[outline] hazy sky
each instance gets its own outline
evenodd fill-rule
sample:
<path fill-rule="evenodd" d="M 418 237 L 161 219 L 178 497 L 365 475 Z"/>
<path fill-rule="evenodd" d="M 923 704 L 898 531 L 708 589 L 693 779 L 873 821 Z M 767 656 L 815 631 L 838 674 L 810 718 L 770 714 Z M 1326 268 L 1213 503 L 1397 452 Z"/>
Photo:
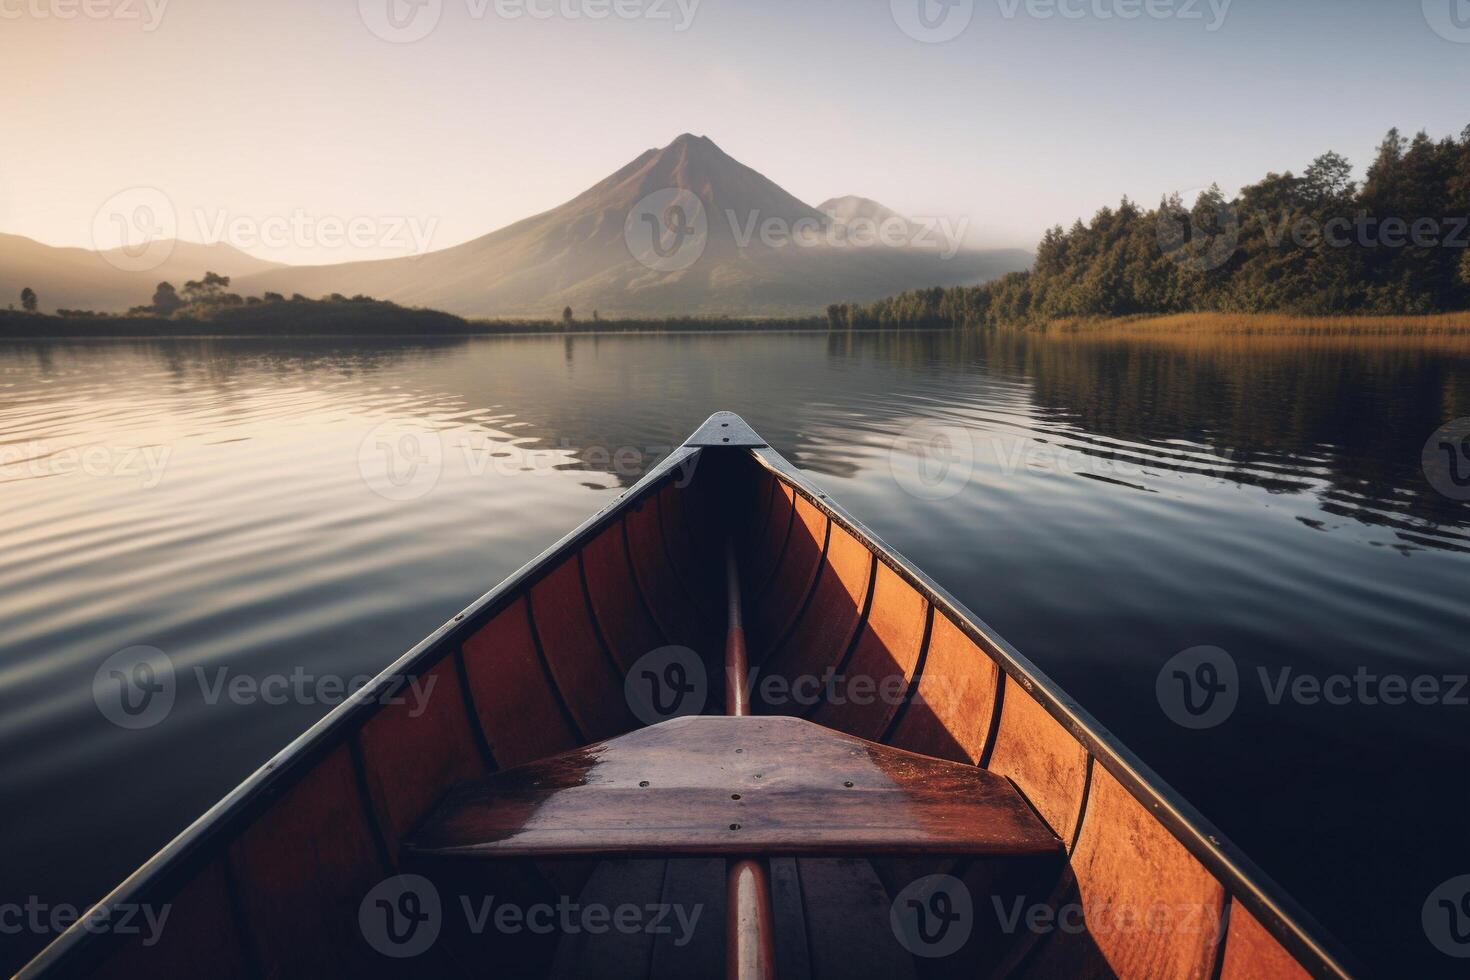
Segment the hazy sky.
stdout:
<path fill-rule="evenodd" d="M 1361 166 L 1389 126 L 1454 135 L 1470 122 L 1470 4 L 1463 0 L 977 0 L 925 0 L 928 28 L 909 0 L 0 0 L 0 230 L 67 245 L 107 244 L 115 202 L 165 201 L 181 237 L 205 241 L 219 234 L 264 258 L 317 263 L 451 246 L 562 202 L 639 154 L 687 130 L 704 135 L 810 204 L 845 192 L 869 196 L 911 216 L 968 218 L 971 238 L 989 244 L 1032 246 L 1045 226 L 1087 215 L 1125 193 L 1146 204 L 1217 181 L 1229 192 L 1271 170 L 1298 169 L 1329 147 Z M 941 44 L 916 39 L 955 33 Z"/>

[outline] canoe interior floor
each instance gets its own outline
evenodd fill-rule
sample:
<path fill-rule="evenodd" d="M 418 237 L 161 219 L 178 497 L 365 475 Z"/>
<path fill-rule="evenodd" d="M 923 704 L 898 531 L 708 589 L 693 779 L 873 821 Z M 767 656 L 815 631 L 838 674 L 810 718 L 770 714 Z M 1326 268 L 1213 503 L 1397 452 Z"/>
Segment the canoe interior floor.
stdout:
<path fill-rule="evenodd" d="M 558 883 L 538 897 L 554 927 L 537 935 L 526 929 L 513 936 L 489 930 L 479 934 L 442 935 L 439 945 L 448 958 L 433 969 L 439 974 L 485 975 L 474 964 L 495 963 L 494 976 L 696 979 L 725 977 L 726 911 L 726 860 L 719 858 L 609 859 L 558 868 L 541 865 L 539 878 Z M 891 897 L 884 882 L 885 860 L 860 858 L 774 858 L 769 861 L 775 929 L 776 975 L 781 978 L 906 978 L 926 975 L 923 964 L 899 944 L 890 922 Z M 466 888 L 462 891 L 514 896 L 529 916 L 536 902 L 525 903 L 512 884 L 502 880 L 485 889 Z M 463 874 L 491 873 L 492 864 L 458 864 L 452 870 Z M 626 916 L 622 929 L 609 924 L 618 915 Z"/>

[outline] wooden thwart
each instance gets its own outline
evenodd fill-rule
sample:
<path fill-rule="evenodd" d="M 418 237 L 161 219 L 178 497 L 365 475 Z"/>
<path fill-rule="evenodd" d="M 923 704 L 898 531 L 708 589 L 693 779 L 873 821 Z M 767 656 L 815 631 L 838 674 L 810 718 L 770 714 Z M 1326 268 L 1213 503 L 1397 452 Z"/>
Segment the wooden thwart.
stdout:
<path fill-rule="evenodd" d="M 904 855 L 1041 856 L 1061 853 L 1062 845 L 1005 778 L 976 767 L 929 758 L 832 731 L 795 717 L 697 717 L 677 719 L 493 775 L 452 793 L 408 842 L 408 850 L 423 855 L 498 858 L 585 856 L 773 856 Z"/>

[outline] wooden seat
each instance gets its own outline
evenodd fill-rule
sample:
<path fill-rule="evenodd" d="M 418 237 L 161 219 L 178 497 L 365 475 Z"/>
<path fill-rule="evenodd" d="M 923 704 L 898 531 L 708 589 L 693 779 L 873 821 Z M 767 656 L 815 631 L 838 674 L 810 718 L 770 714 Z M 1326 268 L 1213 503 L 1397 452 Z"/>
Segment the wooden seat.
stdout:
<path fill-rule="evenodd" d="M 929 758 L 842 734 L 794 717 L 699 717 L 680 718 L 502 772 L 452 791 L 405 846 L 419 856 L 490 858 L 597 856 L 741 855 L 746 856 L 936 855 L 1053 856 L 1064 848 L 1006 778 L 976 767 Z"/>

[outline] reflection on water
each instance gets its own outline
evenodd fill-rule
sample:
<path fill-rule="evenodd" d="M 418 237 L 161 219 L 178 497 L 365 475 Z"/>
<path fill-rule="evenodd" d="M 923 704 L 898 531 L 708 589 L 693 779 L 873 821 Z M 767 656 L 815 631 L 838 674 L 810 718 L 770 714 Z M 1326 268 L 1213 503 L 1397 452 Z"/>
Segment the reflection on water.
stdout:
<path fill-rule="evenodd" d="M 0 484 L 7 559 L 0 566 L 0 781 L 12 801 L 0 863 L 0 898 L 81 902 L 95 897 L 334 703 L 310 685 L 282 702 L 223 694 L 222 681 L 296 675 L 349 677 L 374 672 L 636 479 L 713 410 L 730 408 L 1054 676 L 1370 961 L 1427 956 L 1418 918 L 1423 897 L 1444 878 L 1470 869 L 1463 826 L 1470 807 L 1466 707 L 1294 704 L 1249 681 L 1229 722 L 1201 732 L 1174 727 L 1154 697 L 1158 668 L 1180 650 L 1207 644 L 1229 650 L 1246 678 L 1267 672 L 1447 674 L 1464 671 L 1470 577 L 1470 508 L 1434 492 L 1419 469 L 1424 441 L 1445 421 L 1470 414 L 1470 359 L 1462 352 L 1381 344 L 1162 343 L 935 334 L 465 338 L 432 342 L 257 341 L 25 344 L 0 346 Z M 112 653 L 142 644 L 164 652 L 178 670 L 178 696 L 164 721 L 135 731 L 111 725 L 92 701 L 92 676 Z"/>

